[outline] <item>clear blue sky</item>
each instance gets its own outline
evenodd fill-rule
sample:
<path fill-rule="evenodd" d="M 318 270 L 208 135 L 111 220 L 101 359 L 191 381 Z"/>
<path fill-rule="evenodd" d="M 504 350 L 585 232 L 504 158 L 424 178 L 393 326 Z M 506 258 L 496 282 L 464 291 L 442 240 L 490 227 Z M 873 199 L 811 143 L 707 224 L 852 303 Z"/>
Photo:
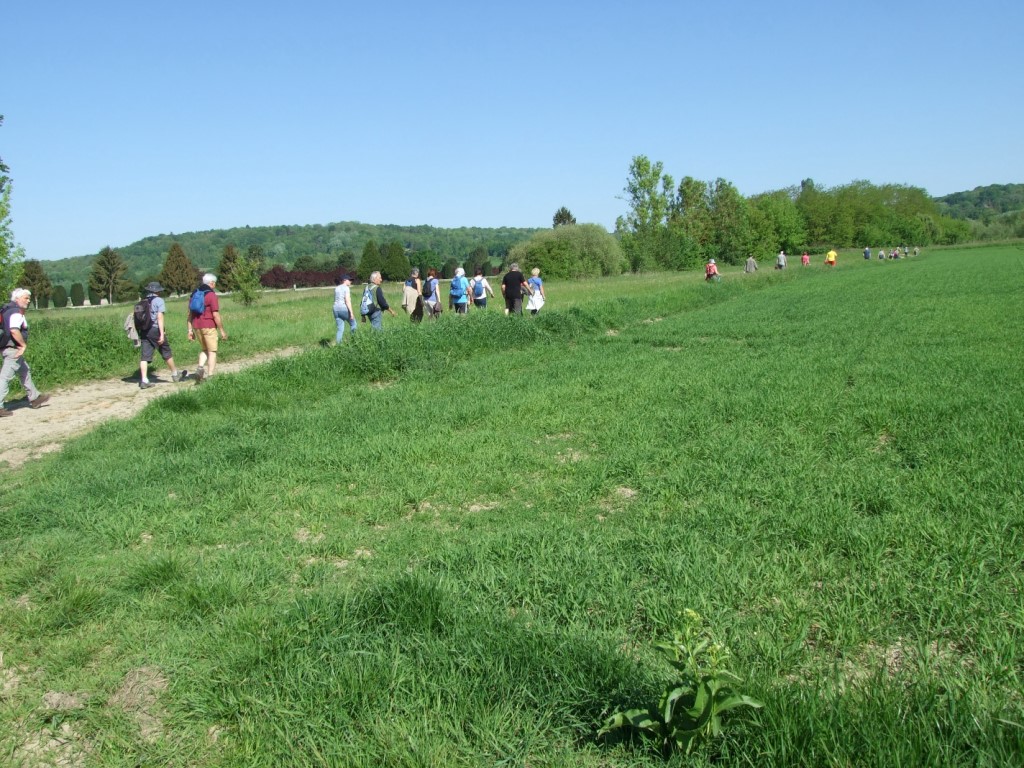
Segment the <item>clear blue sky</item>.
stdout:
<path fill-rule="evenodd" d="M 813 2 L 558 2 L 262 2 L 176 0 L 172 3 L 7 0 L 0 11 L 0 156 L 12 168 L 14 234 L 31 258 L 52 259 L 89 254 L 151 235 L 250 225 L 329 223 L 335 221 L 442 226 L 549 226 L 558 207 L 610 229 L 627 207 L 620 198 L 634 154 L 661 161 L 674 178 L 729 179 L 745 196 L 797 184 L 807 176 L 828 187 L 856 180 L 916 185 L 936 196 L 992 183 L 1024 183 L 1024 45 L 1024 4 L 1020 0 Z"/>

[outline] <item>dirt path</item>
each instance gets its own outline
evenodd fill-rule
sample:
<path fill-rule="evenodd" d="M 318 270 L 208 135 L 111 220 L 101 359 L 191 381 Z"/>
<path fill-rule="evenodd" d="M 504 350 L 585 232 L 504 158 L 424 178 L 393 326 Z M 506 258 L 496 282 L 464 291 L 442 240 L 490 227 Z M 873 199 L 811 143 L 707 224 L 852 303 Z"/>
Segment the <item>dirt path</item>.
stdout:
<path fill-rule="evenodd" d="M 150 389 L 140 390 L 137 379 L 128 381 L 117 378 L 78 385 L 69 388 L 47 391 L 53 398 L 39 409 L 30 409 L 25 398 L 6 403 L 15 415 L 4 419 L 2 425 L 6 440 L 0 450 L 0 470 L 20 467 L 26 462 L 47 453 L 61 449 L 66 441 L 110 419 L 132 417 L 151 400 L 195 385 L 191 372 L 187 381 L 173 384 L 166 370 L 162 370 L 153 380 L 160 383 Z M 239 371 L 252 365 L 299 352 L 301 348 L 295 347 L 272 351 L 240 361 L 222 363 L 217 366 L 217 375 Z"/>

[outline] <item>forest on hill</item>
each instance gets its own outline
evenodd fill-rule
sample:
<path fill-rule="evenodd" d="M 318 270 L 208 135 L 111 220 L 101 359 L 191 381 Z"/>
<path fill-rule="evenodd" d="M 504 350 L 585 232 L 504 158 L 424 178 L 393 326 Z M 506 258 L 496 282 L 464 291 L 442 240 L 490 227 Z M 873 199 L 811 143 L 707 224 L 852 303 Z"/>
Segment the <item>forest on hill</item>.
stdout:
<path fill-rule="evenodd" d="M 159 274 L 172 245 L 177 242 L 200 270 L 216 270 L 226 246 L 232 245 L 244 254 L 254 247 L 261 251 L 268 265 L 280 264 L 290 268 L 296 265 L 332 265 L 349 261 L 354 264 L 367 243 L 373 241 L 379 245 L 397 241 L 410 251 L 430 254 L 430 260 L 462 262 L 481 248 L 499 262 L 513 245 L 527 239 L 538 230 L 530 228 L 441 228 L 429 226 L 373 225 L 355 221 L 325 224 L 242 227 L 176 234 L 155 235 L 116 249 L 128 266 L 127 279 L 137 282 Z M 41 262 L 53 284 L 87 283 L 95 254 L 58 260 Z"/>
<path fill-rule="evenodd" d="M 1004 184 L 977 187 L 972 190 L 954 193 L 945 196 L 934 198 L 943 214 L 959 219 L 980 220 L 980 221 L 991 220 L 996 215 L 1024 211 L 1024 184 Z"/>

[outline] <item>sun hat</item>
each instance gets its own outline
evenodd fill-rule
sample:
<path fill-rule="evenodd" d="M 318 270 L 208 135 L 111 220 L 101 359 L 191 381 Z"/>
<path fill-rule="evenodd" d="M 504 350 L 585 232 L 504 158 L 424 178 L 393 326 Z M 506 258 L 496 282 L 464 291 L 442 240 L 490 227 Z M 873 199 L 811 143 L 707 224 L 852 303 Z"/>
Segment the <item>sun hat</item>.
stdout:
<path fill-rule="evenodd" d="M 152 293 L 158 293 L 164 291 L 163 286 L 157 281 L 152 281 L 145 286 L 145 291 Z"/>

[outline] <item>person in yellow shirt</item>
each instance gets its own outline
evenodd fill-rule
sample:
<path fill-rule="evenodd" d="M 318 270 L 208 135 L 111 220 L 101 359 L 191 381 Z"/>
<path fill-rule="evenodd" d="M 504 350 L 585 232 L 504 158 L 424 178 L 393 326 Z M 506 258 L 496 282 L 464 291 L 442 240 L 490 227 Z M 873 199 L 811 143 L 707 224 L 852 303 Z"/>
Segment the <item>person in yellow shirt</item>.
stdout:
<path fill-rule="evenodd" d="M 829 267 L 834 267 L 836 264 L 837 254 L 833 247 L 826 255 L 825 265 Z"/>

